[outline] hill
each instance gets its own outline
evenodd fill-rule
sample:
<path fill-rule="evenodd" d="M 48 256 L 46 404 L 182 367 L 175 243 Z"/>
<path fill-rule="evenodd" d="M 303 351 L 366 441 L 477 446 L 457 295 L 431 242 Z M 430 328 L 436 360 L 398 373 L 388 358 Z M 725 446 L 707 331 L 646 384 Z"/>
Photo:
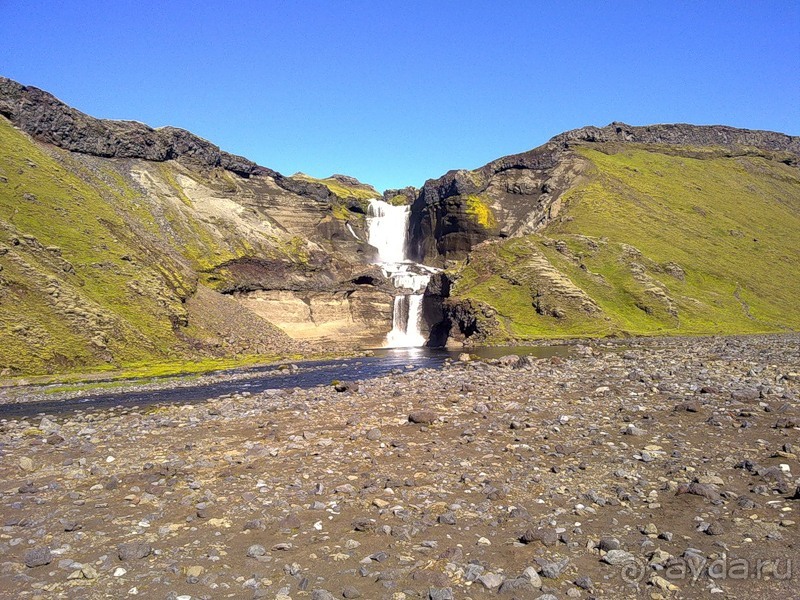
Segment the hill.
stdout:
<path fill-rule="evenodd" d="M 563 134 L 530 153 L 503 158 L 475 171 L 453 173 L 426 183 L 414 207 L 417 254 L 447 265 L 452 291 L 443 306 L 448 319 L 438 336 L 484 342 L 592 335 L 744 333 L 797 330 L 800 324 L 798 265 L 800 261 L 800 138 L 780 134 L 719 127 L 667 125 L 638 128 L 616 123 L 604 128 L 586 128 Z"/>
<path fill-rule="evenodd" d="M 392 294 L 382 288 L 382 275 L 367 263 L 373 249 L 365 244 L 363 199 L 370 188 L 343 176 L 322 181 L 285 176 L 223 151 L 205 140 L 177 128 L 154 129 L 137 122 L 97 120 L 67 106 L 45 92 L 0 77 L 0 329 L 4 343 L 0 349 L 0 373 L 38 373 L 175 360 L 239 356 L 307 353 L 315 349 L 305 339 L 350 342 L 381 339 L 391 318 Z M 292 339 L 269 319 L 287 329 L 304 326 L 307 332 Z M 246 301 L 256 291 L 260 297 Z"/>
<path fill-rule="evenodd" d="M 289 177 L 227 152 L 189 132 L 171 127 L 155 129 L 138 122 L 94 119 L 43 91 L 0 77 L 0 335 L 0 374 L 9 375 L 110 368 L 175 361 L 280 356 L 379 345 L 391 327 L 395 290 L 373 261 L 376 250 L 366 243 L 366 201 L 382 194 L 345 174 L 318 179 L 299 173 Z M 663 125 L 636 127 L 614 123 L 567 132 L 528 152 L 498 159 L 478 169 L 452 171 L 417 188 L 384 191 L 385 201 L 410 205 L 409 253 L 415 260 L 444 268 L 428 287 L 423 308 L 431 345 L 497 343 L 560 337 L 773 332 L 800 329 L 800 137 L 719 126 Z"/>

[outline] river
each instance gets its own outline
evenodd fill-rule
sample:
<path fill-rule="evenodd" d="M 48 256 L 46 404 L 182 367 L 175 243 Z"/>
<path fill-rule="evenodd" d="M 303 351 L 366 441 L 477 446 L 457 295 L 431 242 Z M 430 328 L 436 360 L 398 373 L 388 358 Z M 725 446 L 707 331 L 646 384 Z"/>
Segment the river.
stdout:
<path fill-rule="evenodd" d="M 23 418 L 42 414 L 55 415 L 82 410 L 140 407 L 159 404 L 196 403 L 227 394 L 247 392 L 254 394 L 270 390 L 312 387 L 331 384 L 335 380 L 364 380 L 382 376 L 397 370 L 408 371 L 424 368 L 439 369 L 448 359 L 456 360 L 460 351 L 417 347 L 376 349 L 373 356 L 331 360 L 298 362 L 296 371 L 275 365 L 220 371 L 197 382 L 189 378 L 170 378 L 160 387 L 129 391 L 92 392 L 64 399 L 0 404 L 0 419 Z M 539 358 L 568 355 L 569 346 L 522 346 L 518 347 L 490 347 L 469 349 L 470 353 L 480 358 L 491 359 L 510 354 L 529 355 Z M 47 386 L 41 389 L 46 394 Z"/>

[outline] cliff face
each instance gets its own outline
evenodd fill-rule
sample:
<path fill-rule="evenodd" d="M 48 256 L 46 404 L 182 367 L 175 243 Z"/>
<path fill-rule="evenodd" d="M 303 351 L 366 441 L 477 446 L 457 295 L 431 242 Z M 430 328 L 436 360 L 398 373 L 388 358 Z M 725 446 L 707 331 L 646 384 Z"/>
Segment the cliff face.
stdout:
<path fill-rule="evenodd" d="M 797 165 L 800 158 L 800 137 L 770 131 L 742 129 L 719 125 L 709 126 L 701 126 L 685 124 L 661 124 L 646 126 L 630 126 L 623 123 L 616 122 L 603 127 L 589 126 L 569 131 L 554 137 L 549 143 L 567 146 L 583 142 L 594 144 L 600 144 L 612 142 L 622 142 L 630 144 L 639 144 L 723 149 L 733 154 L 758 153 L 765 151 L 778 154 L 790 164 Z"/>
<path fill-rule="evenodd" d="M 223 152 L 215 145 L 184 130 L 171 127 L 155 129 L 139 122 L 102 120 L 94 118 L 66 105 L 47 92 L 0 77 L 0 113 L 22 130 L 37 140 L 68 150 L 105 158 L 135 158 L 158 162 L 176 160 L 204 167 L 220 167 L 245 177 L 261 170 L 256 164 L 242 157 Z"/>

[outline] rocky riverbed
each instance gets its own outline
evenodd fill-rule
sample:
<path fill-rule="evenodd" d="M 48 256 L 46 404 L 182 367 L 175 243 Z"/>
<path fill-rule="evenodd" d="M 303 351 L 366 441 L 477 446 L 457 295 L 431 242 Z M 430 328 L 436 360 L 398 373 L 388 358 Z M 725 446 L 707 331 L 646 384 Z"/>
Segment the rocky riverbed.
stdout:
<path fill-rule="evenodd" d="M 506 357 L 497 361 L 457 361 L 441 370 L 424 369 L 335 386 L 228 395 L 199 404 L 81 411 L 70 415 L 0 421 L 0 596 L 12 598 L 329 599 L 609 598 L 796 598 L 800 573 L 798 515 L 800 508 L 800 335 L 637 340 L 625 345 L 585 342 L 571 358 Z"/>

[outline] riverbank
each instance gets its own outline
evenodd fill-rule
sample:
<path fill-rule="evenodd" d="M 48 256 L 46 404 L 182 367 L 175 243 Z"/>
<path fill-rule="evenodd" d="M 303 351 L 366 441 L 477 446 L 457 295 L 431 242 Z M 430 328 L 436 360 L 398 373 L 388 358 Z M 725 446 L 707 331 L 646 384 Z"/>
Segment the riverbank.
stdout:
<path fill-rule="evenodd" d="M 0 520 L 0 595 L 24 598 L 97 598 L 138 596 L 148 598 L 422 598 L 657 597 L 785 598 L 793 595 L 799 573 L 786 574 L 800 542 L 797 525 L 800 430 L 800 335 L 631 340 L 617 351 L 599 351 L 605 342 L 585 342 L 571 356 L 446 363 L 442 369 L 403 370 L 347 385 L 232 393 L 198 404 L 86 411 L 58 417 L 0 420 Z"/>

